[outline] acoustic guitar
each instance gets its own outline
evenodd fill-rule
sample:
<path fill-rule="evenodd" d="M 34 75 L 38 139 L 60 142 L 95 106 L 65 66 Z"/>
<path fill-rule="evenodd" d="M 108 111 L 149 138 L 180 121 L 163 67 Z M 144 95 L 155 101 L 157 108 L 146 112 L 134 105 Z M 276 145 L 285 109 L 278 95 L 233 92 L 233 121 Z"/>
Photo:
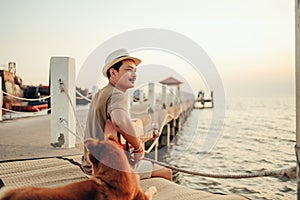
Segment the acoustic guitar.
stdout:
<path fill-rule="evenodd" d="M 159 135 L 158 129 L 154 129 L 150 130 L 146 133 L 144 133 L 144 129 L 143 124 L 141 119 L 136 118 L 131 120 L 136 133 L 138 138 L 142 141 L 143 144 L 148 141 L 154 141 Z M 110 134 L 112 134 L 117 135 L 117 131 L 114 126 L 110 120 L 109 119 L 106 123 L 105 128 L 105 138 Z M 124 136 L 120 135 L 120 141 L 124 148 L 125 150 L 126 140 L 122 137 Z M 130 144 L 128 148 L 133 149 L 133 148 Z"/>

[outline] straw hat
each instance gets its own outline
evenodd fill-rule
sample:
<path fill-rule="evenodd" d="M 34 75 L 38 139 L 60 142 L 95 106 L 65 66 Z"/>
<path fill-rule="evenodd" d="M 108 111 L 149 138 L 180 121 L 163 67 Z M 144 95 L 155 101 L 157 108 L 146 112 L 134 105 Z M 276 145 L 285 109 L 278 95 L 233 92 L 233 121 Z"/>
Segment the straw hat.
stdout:
<path fill-rule="evenodd" d="M 132 59 L 136 66 L 138 66 L 141 62 L 141 60 L 137 58 L 133 57 L 130 56 L 127 50 L 123 49 L 119 49 L 113 52 L 109 55 L 108 56 L 105 61 L 105 65 L 103 69 L 103 74 L 106 78 L 107 76 L 107 72 L 112 66 L 120 61 L 127 59 Z"/>

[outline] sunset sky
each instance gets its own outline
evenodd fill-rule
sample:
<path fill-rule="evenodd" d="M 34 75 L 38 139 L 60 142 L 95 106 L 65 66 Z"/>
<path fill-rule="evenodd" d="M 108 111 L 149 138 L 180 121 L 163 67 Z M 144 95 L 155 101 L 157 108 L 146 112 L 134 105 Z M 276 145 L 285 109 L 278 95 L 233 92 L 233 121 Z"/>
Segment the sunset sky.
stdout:
<path fill-rule="evenodd" d="M 294 96 L 294 54 L 295 50 L 294 39 L 294 0 L 193 0 L 183 1 L 167 0 L 161 1 L 157 0 L 147 1 L 140 0 L 122 1 L 113 0 L 109 1 L 93 0 L 84 1 L 76 0 L 28 0 L 24 1 L 14 0 L 0 0 L 0 68 L 6 68 L 9 61 L 17 62 L 17 74 L 22 77 L 24 82 L 28 84 L 48 84 L 50 56 L 70 56 L 76 59 L 76 70 L 78 74 L 81 67 L 91 52 L 104 42 L 114 36 L 127 31 L 144 28 L 154 28 L 170 30 L 184 35 L 202 47 L 213 62 L 223 82 L 226 96 L 261 95 L 285 95 Z M 168 70 L 162 70 L 161 74 L 147 69 L 149 80 L 160 80 L 169 75 Z M 162 64 L 173 69 L 174 60 L 170 59 L 165 61 L 158 59 L 148 60 L 148 62 L 157 65 Z M 102 67 L 99 63 L 99 71 L 94 71 L 100 75 Z M 139 73 L 144 77 L 142 67 Z M 139 56 L 143 57 L 143 52 L 138 52 Z M 189 75 L 185 75 L 184 79 L 189 79 Z M 197 83 L 192 83 L 194 88 Z"/>

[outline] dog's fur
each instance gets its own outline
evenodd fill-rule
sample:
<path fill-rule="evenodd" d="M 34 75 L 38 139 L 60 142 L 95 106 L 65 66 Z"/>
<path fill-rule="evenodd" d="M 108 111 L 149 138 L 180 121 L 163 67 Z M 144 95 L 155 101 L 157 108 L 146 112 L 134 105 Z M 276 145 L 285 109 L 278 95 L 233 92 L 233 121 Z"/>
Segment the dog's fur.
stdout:
<path fill-rule="evenodd" d="M 144 193 L 140 188 L 138 175 L 133 171 L 128 162 L 126 155 L 114 136 L 110 136 L 108 140 L 99 142 L 98 140 L 92 139 L 88 139 L 85 143 L 89 151 L 88 157 L 92 164 L 93 168 L 93 174 L 92 178 L 88 180 L 70 184 L 56 188 L 41 188 L 29 187 L 14 189 L 5 193 L 1 200 L 27 200 L 31 199 L 48 200 L 77 200 L 81 199 L 98 200 L 102 199 L 135 200 L 151 200 L 156 191 L 156 187 L 151 187 Z"/>

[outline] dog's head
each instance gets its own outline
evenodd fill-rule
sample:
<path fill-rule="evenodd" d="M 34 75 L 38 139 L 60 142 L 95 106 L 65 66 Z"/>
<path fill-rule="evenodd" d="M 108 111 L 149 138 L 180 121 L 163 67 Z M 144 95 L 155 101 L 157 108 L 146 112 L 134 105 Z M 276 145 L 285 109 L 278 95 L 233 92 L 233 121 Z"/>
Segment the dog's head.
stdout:
<path fill-rule="evenodd" d="M 100 170 L 104 171 L 103 167 L 107 167 L 120 171 L 124 171 L 128 172 L 128 170 L 130 171 L 131 169 L 124 151 L 122 147 L 118 142 L 118 138 L 116 136 L 110 135 L 107 140 L 101 141 L 100 141 L 96 139 L 88 139 L 85 141 L 85 145 L 89 151 L 88 158 L 91 162 L 93 166 L 94 173 Z"/>
<path fill-rule="evenodd" d="M 110 199 L 114 199 L 123 195 L 128 196 L 126 199 L 143 199 L 141 198 L 133 198 L 137 196 L 140 190 L 139 181 L 138 175 L 134 172 L 129 163 L 125 153 L 116 136 L 110 135 L 107 140 L 101 141 L 94 139 L 88 139 L 84 142 L 89 152 L 88 154 L 88 158 L 91 162 L 93 167 L 93 176 L 99 179 L 104 182 L 109 184 L 110 189 L 113 188 L 115 197 Z"/>

